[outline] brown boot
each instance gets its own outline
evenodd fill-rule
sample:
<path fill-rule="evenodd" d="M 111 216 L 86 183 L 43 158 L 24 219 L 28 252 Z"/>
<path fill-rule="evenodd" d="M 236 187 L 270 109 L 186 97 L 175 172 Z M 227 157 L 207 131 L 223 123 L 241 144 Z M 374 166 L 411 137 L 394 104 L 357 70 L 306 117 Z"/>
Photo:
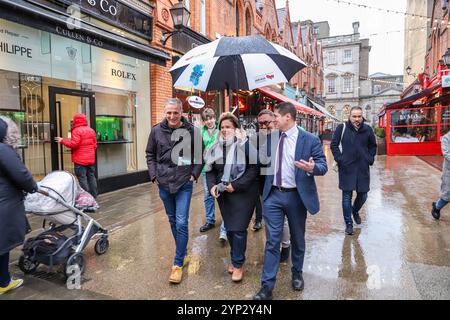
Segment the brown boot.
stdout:
<path fill-rule="evenodd" d="M 173 266 L 172 269 L 171 274 L 169 280 L 170 282 L 174 284 L 178 284 L 181 282 L 182 278 L 182 267 L 177 266 Z"/>
<path fill-rule="evenodd" d="M 232 281 L 236 282 L 240 282 L 242 280 L 243 276 L 243 267 L 239 268 L 234 268 L 232 275 Z"/>
<path fill-rule="evenodd" d="M 233 274 L 234 268 L 232 264 L 229 264 L 227 268 L 227 270 L 229 274 Z"/>

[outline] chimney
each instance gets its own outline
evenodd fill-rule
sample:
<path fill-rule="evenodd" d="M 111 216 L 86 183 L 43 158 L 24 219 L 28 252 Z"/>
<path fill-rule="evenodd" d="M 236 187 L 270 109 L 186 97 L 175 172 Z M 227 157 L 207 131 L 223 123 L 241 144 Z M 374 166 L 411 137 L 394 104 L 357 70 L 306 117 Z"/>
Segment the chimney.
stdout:
<path fill-rule="evenodd" d="M 359 30 L 360 24 L 359 22 L 355 22 L 351 25 L 353 26 L 354 34 L 359 34 Z"/>

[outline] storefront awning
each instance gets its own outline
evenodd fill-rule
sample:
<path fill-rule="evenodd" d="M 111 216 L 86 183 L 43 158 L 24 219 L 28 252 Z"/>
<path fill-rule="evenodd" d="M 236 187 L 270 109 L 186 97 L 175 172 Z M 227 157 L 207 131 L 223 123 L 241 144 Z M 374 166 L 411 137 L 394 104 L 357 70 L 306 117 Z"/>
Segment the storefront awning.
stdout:
<path fill-rule="evenodd" d="M 316 108 L 326 116 L 326 117 L 338 122 L 341 122 L 341 120 L 340 120 L 328 112 L 324 106 L 322 106 L 319 104 L 308 98 L 308 99 L 313 105 Z"/>
<path fill-rule="evenodd" d="M 304 105 L 300 103 L 295 100 L 288 97 L 282 94 L 276 92 L 266 87 L 261 87 L 263 88 L 258 88 L 258 90 L 270 97 L 276 100 L 283 102 L 289 102 L 293 104 L 297 108 L 298 112 L 300 112 L 309 115 L 313 115 L 319 117 L 324 117 L 326 116 L 322 113 Z"/>
<path fill-rule="evenodd" d="M 433 86 L 414 95 L 408 97 L 404 99 L 386 105 L 383 111 L 386 110 L 399 108 L 410 105 L 416 101 L 424 97 L 433 92 L 433 91 L 441 86 L 441 83 L 439 83 Z"/>
<path fill-rule="evenodd" d="M 67 24 L 69 17 L 65 15 L 47 10 L 41 7 L 22 0 L 0 0 L 0 18 L 52 33 L 96 46 L 156 64 L 165 65 L 170 56 L 165 52 L 120 36 L 94 26 L 80 20 L 76 29 L 69 30 Z"/>

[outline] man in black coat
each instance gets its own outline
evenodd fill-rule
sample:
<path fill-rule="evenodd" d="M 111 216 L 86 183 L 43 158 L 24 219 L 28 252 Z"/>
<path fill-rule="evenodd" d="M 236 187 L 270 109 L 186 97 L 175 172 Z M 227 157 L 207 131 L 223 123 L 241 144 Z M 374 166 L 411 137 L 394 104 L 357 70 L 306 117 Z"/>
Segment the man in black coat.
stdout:
<path fill-rule="evenodd" d="M 342 205 L 344 218 L 346 226 L 345 232 L 348 236 L 353 234 L 353 227 L 352 214 L 356 224 L 361 224 L 361 219 L 359 212 L 367 199 L 367 194 L 370 188 L 370 171 L 369 167 L 374 164 L 377 147 L 375 136 L 371 127 L 364 123 L 363 112 L 362 107 L 352 107 L 350 113 L 349 121 L 339 125 L 336 129 L 330 146 L 335 160 L 338 164 L 339 172 L 339 188 L 343 191 Z M 353 191 L 357 191 L 357 196 L 352 206 L 352 199 Z"/>
<path fill-rule="evenodd" d="M 20 137 L 18 129 L 14 122 L 8 118 L 1 117 L 0 120 L 0 295 L 9 291 L 22 285 L 23 280 L 19 279 L 12 279 L 9 273 L 9 252 L 16 247 L 23 243 L 25 235 L 29 228 L 28 222 L 26 218 L 23 200 L 24 198 L 24 191 L 32 193 L 37 190 L 37 185 L 30 173 L 24 165 L 18 154 L 14 149 Z"/>
<path fill-rule="evenodd" d="M 176 98 L 171 98 L 166 101 L 164 110 L 166 117 L 163 121 L 152 128 L 149 138 L 146 151 L 148 168 L 151 181 L 158 184 L 160 197 L 163 202 L 171 227 L 176 246 L 176 253 L 169 281 L 175 284 L 181 283 L 182 277 L 182 269 L 187 251 L 189 210 L 193 189 L 193 182 L 199 178 L 203 167 L 203 144 L 201 132 L 186 120 L 182 115 L 182 102 Z"/>

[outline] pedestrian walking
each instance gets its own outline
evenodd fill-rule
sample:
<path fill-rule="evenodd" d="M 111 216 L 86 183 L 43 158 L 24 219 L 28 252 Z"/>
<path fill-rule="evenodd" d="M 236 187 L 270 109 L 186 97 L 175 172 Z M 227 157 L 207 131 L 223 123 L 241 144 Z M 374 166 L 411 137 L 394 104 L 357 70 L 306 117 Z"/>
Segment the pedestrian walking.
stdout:
<path fill-rule="evenodd" d="M 263 214 L 266 230 L 266 239 L 264 261 L 261 279 L 261 290 L 254 296 L 254 300 L 265 300 L 272 299 L 272 295 L 280 262 L 280 244 L 285 216 L 287 216 L 291 235 L 292 281 L 293 290 L 303 290 L 304 282 L 302 273 L 305 251 L 305 231 L 307 211 L 314 215 L 320 210 L 319 199 L 315 183 L 314 176 L 326 175 L 327 169 L 327 164 L 319 138 L 298 128 L 296 124 L 297 111 L 294 105 L 288 102 L 284 102 L 275 106 L 276 125 L 281 133 L 276 150 L 272 153 L 272 145 L 267 146 L 276 172 L 266 176 L 263 197 L 264 203 Z M 268 139 L 269 145 L 272 139 Z"/>
<path fill-rule="evenodd" d="M 444 158 L 441 182 L 440 198 L 435 202 L 432 203 L 432 207 L 431 214 L 434 219 L 439 220 L 440 218 L 440 213 L 441 209 L 445 207 L 450 201 L 450 130 L 442 137 L 441 141 L 441 145 L 442 153 Z"/>
<path fill-rule="evenodd" d="M 55 141 L 71 149 L 72 149 L 72 161 L 74 164 L 74 170 L 80 185 L 83 189 L 91 194 L 96 199 L 98 194 L 97 186 L 97 182 L 95 174 L 95 164 L 97 144 L 96 132 L 88 126 L 87 117 L 83 114 L 76 114 L 73 118 L 73 127 L 71 131 L 71 138 L 68 139 L 56 136 Z"/>
<path fill-rule="evenodd" d="M 227 237 L 230 245 L 231 262 L 227 268 L 232 277 L 232 281 L 239 282 L 243 277 L 243 268 L 247 244 L 247 231 L 254 209 L 258 194 L 258 186 L 255 182 L 259 172 L 257 164 L 250 164 L 251 151 L 256 161 L 256 151 L 247 140 L 236 134 L 239 127 L 239 120 L 230 113 L 223 113 L 219 121 L 220 135 L 218 140 L 211 148 L 205 156 L 207 166 L 206 171 L 208 188 L 213 196 L 217 199 L 227 233 Z"/>
<path fill-rule="evenodd" d="M 269 138 L 271 133 L 276 129 L 275 124 L 275 114 L 271 111 L 267 109 L 263 109 L 258 115 L 258 126 L 260 130 L 260 135 L 265 135 L 267 139 L 260 139 L 259 143 L 260 152 L 266 152 L 267 146 L 263 146 L 262 140 L 267 142 Z M 291 242 L 290 241 L 290 234 L 288 221 L 286 216 L 285 218 L 283 228 L 281 244 L 280 262 L 285 262 L 289 259 Z M 265 181 L 266 176 L 261 174 L 259 177 L 260 191 L 260 197 L 257 202 L 256 213 L 257 220 L 259 216 L 262 221 L 262 208 L 263 202 L 262 197 Z M 253 228 L 255 229 L 256 223 Z M 260 213 L 257 212 L 260 210 Z"/>
<path fill-rule="evenodd" d="M 206 108 L 201 114 L 203 123 L 202 132 L 202 137 L 206 153 L 216 142 L 219 134 L 219 130 L 217 127 L 217 123 L 216 116 L 214 110 L 210 108 Z M 215 200 L 207 186 L 205 168 L 205 166 L 202 171 L 203 182 L 204 188 L 204 201 L 205 207 L 206 221 L 204 225 L 200 227 L 200 232 L 205 232 L 215 227 Z M 222 222 L 220 231 L 219 240 L 223 241 L 227 241 L 226 231 L 223 220 Z"/>
<path fill-rule="evenodd" d="M 196 138 L 201 139 L 201 132 L 185 119 L 182 115 L 182 102 L 176 98 L 170 98 L 164 104 L 165 119 L 152 128 L 148 141 L 146 152 L 148 169 L 151 181 L 158 184 L 160 197 L 163 202 L 175 242 L 176 251 L 169 280 L 172 283 L 177 284 L 182 281 L 182 268 L 186 263 L 187 248 L 189 236 L 188 231 L 189 210 L 193 191 L 193 182 L 199 178 L 203 167 L 202 155 L 203 147 L 200 142 L 200 150 L 196 150 Z M 183 146 L 181 154 L 174 154 Z"/>
<path fill-rule="evenodd" d="M 371 127 L 365 123 L 363 116 L 363 111 L 361 107 L 351 107 L 349 120 L 338 126 L 335 131 L 330 146 L 334 158 L 338 165 L 339 183 L 339 187 L 342 191 L 342 205 L 344 220 L 346 225 L 345 232 L 348 236 L 353 234 L 353 226 L 352 215 L 356 224 L 361 224 L 361 218 L 359 212 L 367 199 L 367 194 L 370 189 L 370 166 L 374 164 L 377 148 L 376 139 L 373 131 Z M 353 191 L 356 191 L 357 195 L 352 205 Z"/>
<path fill-rule="evenodd" d="M 10 119 L 6 117 L 0 117 L 0 295 L 19 287 L 23 284 L 23 279 L 13 279 L 9 272 L 9 254 L 11 250 L 18 246 L 23 244 L 26 233 L 30 231 L 30 227 L 25 214 L 24 201 L 24 192 L 32 193 L 37 191 L 38 187 L 31 174 L 24 165 L 16 149 L 20 140 L 20 133 L 16 124 Z"/>

